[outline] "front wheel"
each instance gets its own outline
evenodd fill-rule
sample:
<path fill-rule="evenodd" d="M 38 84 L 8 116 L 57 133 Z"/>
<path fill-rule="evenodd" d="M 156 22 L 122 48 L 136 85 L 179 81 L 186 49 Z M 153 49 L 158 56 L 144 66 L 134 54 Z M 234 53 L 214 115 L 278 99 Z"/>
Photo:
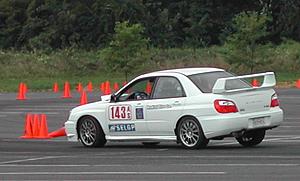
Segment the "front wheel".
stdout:
<path fill-rule="evenodd" d="M 177 135 L 178 139 L 183 146 L 187 148 L 193 149 L 197 149 L 206 147 L 209 141 L 210 140 L 206 139 L 202 130 L 200 123 L 194 118 L 190 117 L 186 117 L 181 120 L 177 128 Z"/>
<path fill-rule="evenodd" d="M 237 141 L 242 145 L 246 147 L 249 147 L 257 145 L 262 142 L 265 136 L 265 130 L 254 130 L 246 132 L 243 136 L 236 138 Z"/>
<path fill-rule="evenodd" d="M 92 117 L 88 116 L 86 117 L 84 117 L 79 121 L 78 126 L 78 130 L 79 138 L 84 146 L 89 147 L 101 147 L 105 145 L 106 141 L 104 133 L 100 125 L 96 119 Z"/>

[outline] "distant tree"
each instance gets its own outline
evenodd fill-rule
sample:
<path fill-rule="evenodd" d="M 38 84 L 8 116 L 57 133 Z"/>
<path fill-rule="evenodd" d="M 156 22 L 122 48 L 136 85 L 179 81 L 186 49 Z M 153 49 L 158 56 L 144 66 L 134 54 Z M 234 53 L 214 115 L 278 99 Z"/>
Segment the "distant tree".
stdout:
<path fill-rule="evenodd" d="M 111 42 L 110 42 L 108 47 L 100 51 L 100 57 L 104 62 L 107 69 L 113 71 L 124 72 L 127 81 L 128 74 L 132 73 L 136 69 L 142 66 L 145 62 L 147 58 L 145 57 L 147 53 L 146 53 L 149 40 L 142 35 L 144 28 L 139 24 L 134 24 L 130 25 L 127 21 L 121 23 L 117 23 L 115 29 L 115 33 Z"/>
<path fill-rule="evenodd" d="M 224 50 L 222 52 L 224 56 L 226 61 L 231 65 L 238 67 L 243 66 L 248 69 L 252 72 L 256 66 L 264 65 L 268 63 L 268 59 L 264 56 L 265 54 L 266 47 L 270 45 L 264 44 L 262 40 L 267 34 L 267 22 L 269 18 L 263 14 L 259 14 L 256 12 L 242 12 L 233 19 L 232 27 L 234 31 L 232 34 L 227 37 Z"/>

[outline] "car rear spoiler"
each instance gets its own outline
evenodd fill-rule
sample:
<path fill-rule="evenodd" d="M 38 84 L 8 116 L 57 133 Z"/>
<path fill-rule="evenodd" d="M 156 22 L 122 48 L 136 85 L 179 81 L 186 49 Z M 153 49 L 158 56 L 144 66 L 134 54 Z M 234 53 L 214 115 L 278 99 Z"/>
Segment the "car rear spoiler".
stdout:
<path fill-rule="evenodd" d="M 217 80 L 214 85 L 212 91 L 212 93 L 217 94 L 228 93 L 242 91 L 246 91 L 255 89 L 270 88 L 276 85 L 276 81 L 275 77 L 274 72 L 265 72 L 267 73 L 262 73 L 247 75 L 237 76 L 233 77 L 221 78 L 217 79 Z M 226 90 L 226 81 L 229 80 L 242 79 L 258 77 L 262 77 L 263 75 L 264 79 L 262 85 L 258 87 L 244 88 L 240 89 Z"/>

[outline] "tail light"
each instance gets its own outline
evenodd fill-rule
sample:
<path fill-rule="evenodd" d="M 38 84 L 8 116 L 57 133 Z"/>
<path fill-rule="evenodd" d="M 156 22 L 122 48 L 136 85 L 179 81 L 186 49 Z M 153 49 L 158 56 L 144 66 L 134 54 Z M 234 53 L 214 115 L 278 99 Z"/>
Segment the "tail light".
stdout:
<path fill-rule="evenodd" d="M 270 107 L 275 107 L 279 106 L 279 101 L 277 95 L 278 94 L 273 94 L 271 98 L 271 102 Z"/>
<path fill-rule="evenodd" d="M 217 112 L 222 113 L 233 113 L 238 112 L 238 110 L 234 102 L 229 100 L 215 100 L 214 102 L 214 106 Z"/>

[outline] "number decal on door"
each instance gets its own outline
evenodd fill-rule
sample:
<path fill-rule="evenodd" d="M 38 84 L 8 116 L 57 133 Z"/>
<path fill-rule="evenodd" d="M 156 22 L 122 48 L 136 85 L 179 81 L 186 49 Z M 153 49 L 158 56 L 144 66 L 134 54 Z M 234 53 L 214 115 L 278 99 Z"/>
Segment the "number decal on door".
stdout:
<path fill-rule="evenodd" d="M 109 119 L 112 120 L 131 120 L 132 118 L 132 110 L 130 105 L 118 105 L 116 106 L 110 106 L 109 109 Z"/>

